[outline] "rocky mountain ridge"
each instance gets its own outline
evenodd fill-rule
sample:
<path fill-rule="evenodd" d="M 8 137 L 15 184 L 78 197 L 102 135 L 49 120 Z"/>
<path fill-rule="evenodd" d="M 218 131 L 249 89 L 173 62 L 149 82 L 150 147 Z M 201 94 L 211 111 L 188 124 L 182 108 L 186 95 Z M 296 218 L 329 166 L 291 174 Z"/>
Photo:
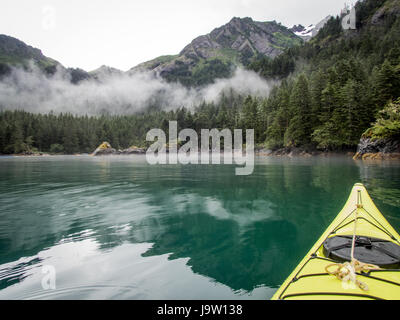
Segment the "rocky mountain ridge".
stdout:
<path fill-rule="evenodd" d="M 61 64 L 59 62 L 53 59 L 47 57 L 43 55 L 42 51 L 26 44 L 20 40 L 13 37 L 2 34 L 0 34 L 0 76 L 1 76 L 10 72 L 12 66 L 20 65 L 27 68 L 31 60 L 45 72 L 50 73 L 55 72 L 56 67 Z"/>
<path fill-rule="evenodd" d="M 130 72 L 145 71 L 152 71 L 171 81 L 179 80 L 185 84 L 203 85 L 202 76 L 211 69 L 218 69 L 216 76 L 227 77 L 235 66 L 247 65 L 253 57 L 262 56 L 273 58 L 282 53 L 285 49 L 302 43 L 302 39 L 296 35 L 290 30 L 276 21 L 263 22 L 253 21 L 250 17 L 242 18 L 234 17 L 226 24 L 213 30 L 208 34 L 197 37 L 191 43 L 184 47 L 178 55 L 160 57 L 137 66 L 131 69 Z M 190 78 L 201 79 L 197 82 L 191 84 Z"/>
<path fill-rule="evenodd" d="M 200 86 L 210 83 L 216 78 L 225 78 L 231 76 L 236 66 L 246 66 L 253 58 L 262 56 L 273 58 L 279 55 L 287 48 L 301 44 L 308 35 L 300 35 L 301 31 L 293 31 L 275 21 L 262 22 L 256 21 L 248 17 L 244 18 L 234 17 L 226 24 L 213 30 L 209 33 L 196 38 L 176 55 L 163 56 L 140 64 L 127 72 L 127 75 L 142 71 L 151 71 L 169 81 L 173 82 L 178 81 L 187 86 Z M 95 70 L 88 72 L 79 68 L 66 68 L 60 63 L 53 59 L 44 56 L 40 50 L 32 47 L 15 38 L 0 34 L 0 76 L 10 71 L 10 66 L 20 65 L 27 66 L 30 59 L 47 73 L 52 74 L 59 68 L 68 73 L 73 84 L 89 79 L 101 81 L 110 75 L 123 74 L 122 71 L 106 66 L 102 66 Z"/>

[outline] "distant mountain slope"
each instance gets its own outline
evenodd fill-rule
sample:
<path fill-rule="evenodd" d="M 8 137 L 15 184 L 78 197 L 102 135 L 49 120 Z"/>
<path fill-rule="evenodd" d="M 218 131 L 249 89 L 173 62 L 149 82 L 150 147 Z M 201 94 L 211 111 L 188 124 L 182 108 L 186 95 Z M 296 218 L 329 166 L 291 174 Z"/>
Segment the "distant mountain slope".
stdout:
<path fill-rule="evenodd" d="M 320 30 L 324 27 L 326 23 L 330 20 L 331 16 L 329 14 L 328 16 L 316 24 L 316 25 L 312 24 L 307 27 L 305 27 L 301 25 L 297 25 L 293 26 L 290 30 L 291 31 L 296 35 L 303 39 L 303 40 L 308 41 L 312 38 L 316 36 Z"/>
<path fill-rule="evenodd" d="M 186 85 L 193 86 L 207 84 L 217 77 L 226 77 L 230 75 L 234 66 L 247 65 L 253 57 L 262 56 L 273 58 L 281 54 L 285 49 L 298 45 L 302 43 L 302 39 L 285 27 L 275 21 L 269 22 L 260 22 L 254 21 L 250 18 L 239 18 L 235 17 L 228 23 L 220 27 L 215 29 L 208 34 L 197 37 L 189 44 L 176 56 L 164 56 L 141 64 L 131 69 L 130 72 L 134 72 L 142 70 L 151 70 L 170 81 L 179 81 Z"/>
<path fill-rule="evenodd" d="M 326 17 L 318 23 L 315 26 L 312 31 L 312 37 L 315 37 L 319 32 L 328 22 L 332 17 L 333 16 L 329 15 Z"/>
<path fill-rule="evenodd" d="M 89 75 L 93 78 L 100 81 L 105 79 L 111 76 L 120 75 L 122 75 L 124 72 L 118 69 L 104 65 L 103 65 L 97 69 L 94 70 L 89 72 Z"/>
<path fill-rule="evenodd" d="M 55 67 L 60 64 L 55 60 L 44 56 L 40 50 L 32 47 L 17 39 L 9 36 L 0 34 L 0 75 L 5 73 L 9 70 L 9 66 L 14 65 L 27 66 L 30 60 L 34 61 L 41 69 L 49 73 L 55 72 Z"/>
<path fill-rule="evenodd" d="M 0 76 L 8 74 L 13 66 L 20 67 L 29 68 L 29 64 L 32 62 L 38 66 L 42 71 L 48 74 L 54 74 L 57 68 L 65 73 L 65 75 L 69 77 L 72 83 L 76 84 L 84 80 L 94 79 L 95 80 L 101 81 L 111 75 L 122 74 L 123 72 L 117 69 L 109 67 L 104 65 L 97 69 L 89 72 L 79 68 L 65 68 L 62 64 L 55 60 L 44 55 L 41 50 L 28 45 L 22 41 L 9 36 L 0 34 Z"/>
<path fill-rule="evenodd" d="M 186 86 L 201 86 L 211 83 L 217 78 L 225 78 L 230 77 L 237 66 L 247 66 L 256 57 L 264 57 L 273 58 L 279 56 L 284 50 L 301 44 L 303 40 L 286 27 L 274 21 L 266 22 L 254 21 L 250 18 L 239 18 L 235 17 L 228 23 L 213 30 L 208 34 L 197 37 L 177 55 L 163 56 L 140 64 L 126 73 L 131 74 L 141 71 L 151 71 L 170 82 L 179 82 Z M 21 66 L 28 67 L 29 61 L 33 61 L 37 66 L 48 74 L 52 74 L 56 71 L 57 67 L 69 75 L 71 82 L 75 84 L 90 79 L 101 81 L 111 75 L 122 74 L 122 71 L 104 66 L 90 72 L 77 68 L 65 68 L 55 60 L 44 56 L 40 50 L 32 47 L 15 38 L 0 34 L 0 75 L 9 73 L 12 66 Z"/>
<path fill-rule="evenodd" d="M 293 33 L 300 37 L 304 40 L 307 41 L 311 39 L 312 37 L 313 31 L 316 25 L 312 24 L 307 27 L 302 26 L 304 25 L 299 24 L 294 26 L 290 29 Z"/>

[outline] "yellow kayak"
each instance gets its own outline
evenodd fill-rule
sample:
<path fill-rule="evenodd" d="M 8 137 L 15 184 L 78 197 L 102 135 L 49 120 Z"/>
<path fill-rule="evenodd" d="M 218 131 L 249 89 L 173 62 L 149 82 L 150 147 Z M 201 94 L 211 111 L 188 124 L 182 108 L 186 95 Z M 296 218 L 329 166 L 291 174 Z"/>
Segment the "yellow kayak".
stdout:
<path fill-rule="evenodd" d="M 345 300 L 349 299 L 354 300 L 400 300 L 400 236 L 379 211 L 370 197 L 365 187 L 361 184 L 356 184 L 352 190 L 350 196 L 342 210 L 292 273 L 274 295 L 271 300 L 330 300 L 334 299 Z"/>

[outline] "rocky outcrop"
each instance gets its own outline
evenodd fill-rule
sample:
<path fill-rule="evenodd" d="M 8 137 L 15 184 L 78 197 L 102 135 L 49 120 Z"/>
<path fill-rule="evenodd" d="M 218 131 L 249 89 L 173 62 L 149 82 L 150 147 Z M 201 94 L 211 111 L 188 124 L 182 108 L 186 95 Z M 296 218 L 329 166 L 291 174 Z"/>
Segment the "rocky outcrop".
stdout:
<path fill-rule="evenodd" d="M 143 154 L 147 151 L 143 148 L 135 147 L 137 146 L 132 146 L 126 149 L 120 150 L 113 149 L 109 142 L 103 142 L 92 154 L 93 156 L 112 155 L 126 155 L 139 154 Z"/>
<path fill-rule="evenodd" d="M 400 159 L 400 140 L 397 138 L 375 139 L 368 138 L 362 137 L 358 146 L 357 152 L 353 157 L 355 160 L 360 159 L 366 160 L 367 159 L 379 160 L 394 159 Z"/>
<path fill-rule="evenodd" d="M 92 153 L 93 156 L 106 155 L 115 154 L 118 152 L 113 148 L 111 147 L 110 143 L 106 142 L 104 142 Z"/>
<path fill-rule="evenodd" d="M 144 148 L 140 148 L 135 146 L 132 146 L 128 148 L 123 150 L 119 151 L 119 154 L 125 155 L 138 154 L 142 154 L 146 153 L 146 150 Z"/>
<path fill-rule="evenodd" d="M 357 153 L 353 158 L 353 159 L 358 160 L 400 160 L 400 153 L 384 153 L 380 152 L 378 153 L 367 153 L 360 155 L 362 154 Z"/>
<path fill-rule="evenodd" d="M 287 157 L 292 158 L 297 157 L 304 157 L 306 158 L 314 156 L 320 155 L 323 153 L 321 152 L 305 149 L 293 147 L 284 147 L 286 148 L 275 149 L 277 150 L 263 149 L 255 149 L 255 151 L 258 155 L 262 156 L 266 156 Z"/>
<path fill-rule="evenodd" d="M 400 7 L 398 3 L 398 1 L 394 1 L 391 3 L 388 2 L 385 6 L 383 6 L 378 10 L 374 14 L 371 19 L 371 24 L 375 24 L 375 25 L 384 23 L 386 17 L 391 16 L 399 16 L 400 14 Z"/>
<path fill-rule="evenodd" d="M 255 153 L 261 156 L 270 156 L 273 152 L 272 150 L 264 148 L 258 148 L 260 149 L 255 148 Z"/>

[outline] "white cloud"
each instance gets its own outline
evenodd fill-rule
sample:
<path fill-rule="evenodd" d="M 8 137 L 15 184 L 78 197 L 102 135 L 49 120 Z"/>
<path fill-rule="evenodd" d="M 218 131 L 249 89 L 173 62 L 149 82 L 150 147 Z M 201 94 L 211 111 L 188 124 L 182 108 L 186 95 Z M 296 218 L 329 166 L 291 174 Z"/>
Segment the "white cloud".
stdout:
<path fill-rule="evenodd" d="M 217 79 L 214 83 L 199 89 L 187 88 L 178 83 L 169 83 L 149 72 L 145 73 L 114 75 L 106 78 L 101 82 L 93 80 L 85 80 L 76 85 L 72 84 L 69 80 L 69 76 L 62 69 L 58 70 L 53 77 L 47 77 L 32 64 L 32 71 L 28 72 L 19 68 L 13 69 L 11 75 L 0 81 L 0 108 L 12 110 L 25 110 L 30 112 L 45 113 L 52 111 L 56 113 L 65 112 L 94 115 L 102 113 L 119 114 L 129 114 L 145 108 L 155 102 L 160 103 L 163 109 L 172 109 L 184 106 L 190 109 L 204 101 L 209 102 L 216 102 L 222 92 L 232 89 L 236 92 L 244 95 L 248 94 L 265 97 L 269 94 L 271 84 L 252 71 L 245 70 L 238 68 L 230 79 Z"/>

